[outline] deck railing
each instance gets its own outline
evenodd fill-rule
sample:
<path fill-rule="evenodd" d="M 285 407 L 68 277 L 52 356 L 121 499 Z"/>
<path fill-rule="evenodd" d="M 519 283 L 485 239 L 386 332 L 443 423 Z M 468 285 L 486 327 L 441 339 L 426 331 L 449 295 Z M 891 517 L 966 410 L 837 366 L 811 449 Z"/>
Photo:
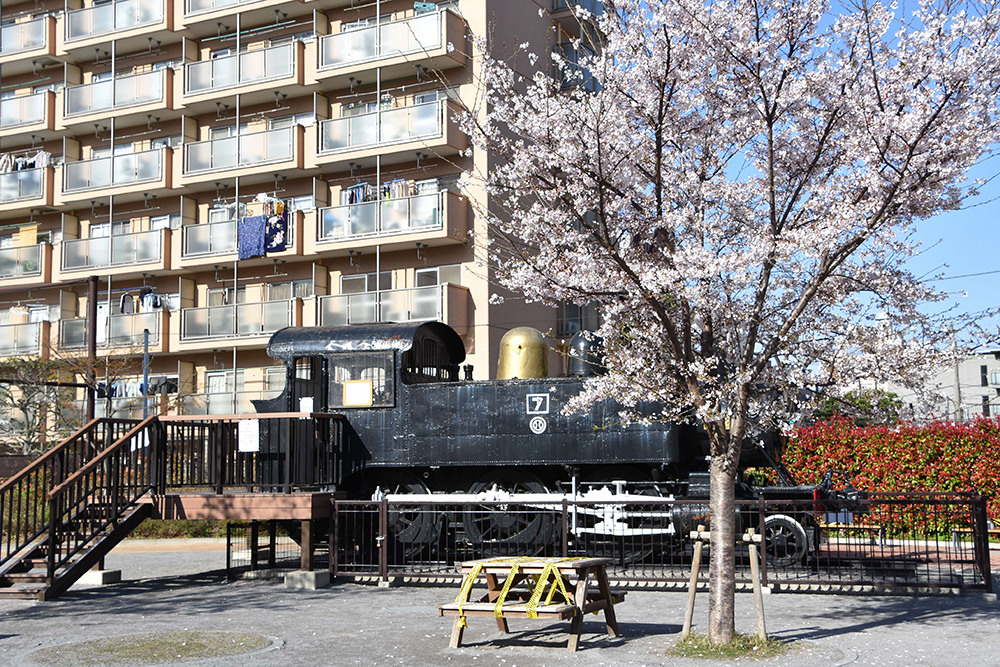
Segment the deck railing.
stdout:
<path fill-rule="evenodd" d="M 66 13 L 65 41 L 70 42 L 159 23 L 164 19 L 164 0 L 115 0 L 114 2 L 73 10 Z"/>

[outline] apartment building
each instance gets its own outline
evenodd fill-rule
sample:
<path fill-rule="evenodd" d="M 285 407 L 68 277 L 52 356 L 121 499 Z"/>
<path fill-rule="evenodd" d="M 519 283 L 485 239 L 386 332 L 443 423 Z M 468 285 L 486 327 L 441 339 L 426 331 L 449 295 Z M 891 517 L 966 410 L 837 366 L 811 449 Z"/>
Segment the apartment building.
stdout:
<path fill-rule="evenodd" d="M 490 35 L 492 48 L 512 52 L 521 42 L 561 49 L 580 29 L 565 0 L 457 0 L 426 2 L 379 0 L 70 0 L 56 8 L 41 1 L 2 4 L 0 32 L 0 355 L 86 355 L 89 276 L 98 276 L 97 322 L 99 357 L 140 359 L 148 330 L 153 407 L 173 400 L 186 413 L 251 412 L 251 400 L 280 392 L 285 377 L 265 352 L 271 333 L 283 327 L 439 319 L 461 333 L 477 380 L 494 376 L 498 341 L 511 326 L 529 325 L 564 336 L 586 324 L 582 308 L 555 309 L 512 300 L 492 305 L 488 297 L 497 290 L 482 264 L 488 232 L 479 213 L 490 205 L 479 192 L 458 189 L 462 172 L 487 173 L 495 157 L 474 151 L 454 120 L 461 109 L 474 107 L 480 83 L 470 35 Z M 141 415 L 140 368 L 137 364 L 106 378 L 114 416 Z"/>

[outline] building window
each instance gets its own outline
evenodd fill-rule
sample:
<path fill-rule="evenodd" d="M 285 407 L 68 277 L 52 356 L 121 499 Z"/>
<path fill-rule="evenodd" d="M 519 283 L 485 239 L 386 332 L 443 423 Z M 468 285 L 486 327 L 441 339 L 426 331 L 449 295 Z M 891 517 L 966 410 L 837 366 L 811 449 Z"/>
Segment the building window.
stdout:
<path fill-rule="evenodd" d="M 301 280 L 297 281 L 286 281 L 267 284 L 267 300 L 272 301 L 289 300 L 293 298 L 298 298 L 303 299 L 313 296 L 314 292 L 312 280 Z"/>
<path fill-rule="evenodd" d="M 983 417 L 988 418 L 991 416 L 990 404 L 990 400 L 989 396 L 982 396 L 982 411 Z"/>
<path fill-rule="evenodd" d="M 420 269 L 416 270 L 416 287 L 424 287 L 444 284 L 446 283 L 462 285 L 461 271 L 462 266 L 459 264 Z"/>
<path fill-rule="evenodd" d="M 291 197 L 285 200 L 286 207 L 286 211 L 290 213 L 297 211 L 310 211 L 315 210 L 315 200 L 313 195 L 301 195 L 303 196 Z"/>
<path fill-rule="evenodd" d="M 246 288 L 244 286 L 237 288 L 235 301 L 233 298 L 233 287 L 209 289 L 207 294 L 209 307 L 216 306 L 229 305 L 235 303 L 246 303 Z"/>
<path fill-rule="evenodd" d="M 234 391 L 234 374 L 232 370 L 226 370 L 222 371 L 210 371 L 206 373 L 206 382 L 205 393 L 211 394 L 230 393 Z M 244 372 L 242 369 L 237 371 L 235 378 L 239 386 L 243 386 L 244 382 Z"/>
<path fill-rule="evenodd" d="M 982 387 L 988 386 L 988 369 L 987 365 L 980 365 L 981 385 Z"/>
<path fill-rule="evenodd" d="M 374 272 L 366 274 L 360 274 L 345 276 L 341 276 L 341 294 L 352 294 L 376 291 L 376 274 Z M 378 288 L 381 292 L 392 289 L 392 271 L 383 271 L 380 276 Z"/>
<path fill-rule="evenodd" d="M 167 229 L 180 229 L 182 225 L 181 215 L 178 213 L 159 216 L 154 216 L 150 218 L 150 227 L 152 230 Z"/>
<path fill-rule="evenodd" d="M 594 305 L 590 304 L 582 306 L 567 302 L 560 306 L 558 325 L 558 335 L 571 335 L 583 330 L 593 331 L 599 328 L 603 322 L 598 308 Z"/>

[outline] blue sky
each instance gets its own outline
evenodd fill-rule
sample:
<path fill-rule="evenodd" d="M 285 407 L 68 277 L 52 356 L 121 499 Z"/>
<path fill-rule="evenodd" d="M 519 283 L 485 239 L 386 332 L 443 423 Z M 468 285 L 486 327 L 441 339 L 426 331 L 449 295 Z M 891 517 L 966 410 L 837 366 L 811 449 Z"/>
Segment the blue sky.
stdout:
<path fill-rule="evenodd" d="M 933 283 L 938 288 L 955 294 L 948 302 L 957 304 L 959 312 L 970 313 L 1000 306 L 1000 228 L 997 224 L 1000 211 L 1000 178 L 996 178 L 982 188 L 982 195 L 969 203 L 982 205 L 968 206 L 964 210 L 947 213 L 918 223 L 917 239 L 924 250 L 921 255 L 912 259 L 909 264 L 916 275 L 931 275 L 940 273 L 949 279 Z M 979 166 L 973 173 L 974 177 L 990 178 L 993 164 Z M 993 318 L 993 327 L 997 327 L 997 318 Z"/>

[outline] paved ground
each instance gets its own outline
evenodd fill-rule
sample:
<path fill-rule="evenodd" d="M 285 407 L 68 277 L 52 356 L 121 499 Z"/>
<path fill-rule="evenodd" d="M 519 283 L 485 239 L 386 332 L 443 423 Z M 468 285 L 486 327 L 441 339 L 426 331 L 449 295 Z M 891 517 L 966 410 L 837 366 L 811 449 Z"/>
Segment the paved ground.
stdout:
<path fill-rule="evenodd" d="M 457 589 L 412 587 L 385 589 L 343 583 L 320 591 L 288 590 L 278 582 L 252 581 L 226 583 L 221 575 L 226 556 L 218 541 L 129 542 L 108 556 L 107 567 L 123 569 L 124 584 L 98 589 L 77 587 L 57 602 L 0 600 L 0 666 L 36 666 L 35 651 L 76 642 L 136 633 L 186 630 L 248 632 L 272 638 L 272 647 L 242 656 L 188 661 L 185 665 L 256 667 L 370 665 L 516 667 L 559 665 L 594 667 L 602 665 L 742 665 L 670 658 L 664 652 L 680 637 L 686 594 L 673 592 L 632 592 L 617 610 L 623 637 L 613 640 L 602 636 L 603 626 L 595 616 L 585 624 L 582 648 L 576 655 L 564 651 L 566 625 L 512 619 L 510 636 L 499 635 L 491 619 L 470 619 L 463 649 L 447 648 L 452 619 L 437 617 L 435 605 L 453 598 Z M 985 601 L 982 596 L 931 598 L 777 594 L 765 597 L 767 624 L 772 635 L 793 642 L 790 655 L 760 663 L 769 667 L 860 665 L 966 667 L 1000 665 L 1000 603 Z M 755 625 L 751 595 L 738 596 L 738 629 L 751 633 Z M 695 619 L 704 628 L 708 612 L 701 596 Z"/>

